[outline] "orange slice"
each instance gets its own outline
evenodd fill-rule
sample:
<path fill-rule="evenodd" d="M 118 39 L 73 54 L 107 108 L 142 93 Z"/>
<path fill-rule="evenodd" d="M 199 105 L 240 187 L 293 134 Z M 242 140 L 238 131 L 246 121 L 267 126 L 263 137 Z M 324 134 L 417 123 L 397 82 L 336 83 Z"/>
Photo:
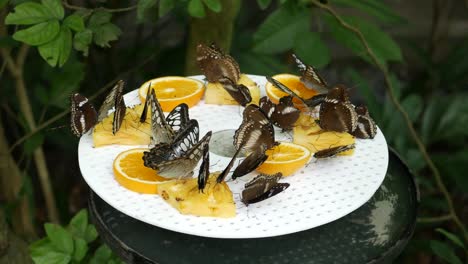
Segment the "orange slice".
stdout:
<path fill-rule="evenodd" d="M 266 151 L 266 155 L 268 155 L 268 159 L 262 164 L 256 170 L 262 173 L 269 174 L 274 174 L 280 172 L 285 176 L 289 176 L 293 174 L 298 170 L 304 166 L 310 159 L 311 153 L 308 149 L 300 145 L 288 142 L 282 142 L 273 148 Z"/>
<path fill-rule="evenodd" d="M 285 85 L 293 91 L 299 96 L 304 99 L 308 99 L 319 93 L 316 90 L 310 89 L 305 86 L 300 80 L 300 76 L 289 74 L 280 74 L 273 76 L 273 78 Z M 277 88 L 271 83 L 267 82 L 265 87 L 266 93 L 270 100 L 276 104 L 279 103 L 279 99 L 284 96 L 287 96 L 288 94 L 282 91 Z M 293 98 L 294 105 L 301 110 L 304 106 L 297 98 Z"/>
<path fill-rule="evenodd" d="M 172 76 L 162 77 L 150 80 L 144 83 L 139 89 L 139 97 L 143 103 L 146 99 L 147 90 L 150 84 L 155 91 L 159 102 L 164 112 L 168 112 L 181 103 L 186 103 L 190 107 L 196 105 L 202 98 L 204 90 L 204 86 L 203 82 L 191 78 Z"/>
<path fill-rule="evenodd" d="M 168 181 L 166 178 L 159 176 L 155 170 L 145 167 L 143 163 L 143 152 L 149 150 L 146 148 L 137 148 L 125 151 L 119 154 L 114 161 L 113 168 L 115 179 L 124 187 L 132 191 L 145 194 L 157 194 L 158 190 L 158 186 L 160 183 Z"/>

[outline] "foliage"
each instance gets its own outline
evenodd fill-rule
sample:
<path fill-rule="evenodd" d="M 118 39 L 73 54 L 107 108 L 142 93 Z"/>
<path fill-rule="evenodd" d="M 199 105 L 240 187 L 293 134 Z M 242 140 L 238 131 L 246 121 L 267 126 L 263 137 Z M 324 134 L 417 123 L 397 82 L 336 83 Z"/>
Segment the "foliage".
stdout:
<path fill-rule="evenodd" d="M 44 225 L 45 231 L 47 236 L 31 244 L 29 248 L 34 263 L 39 264 L 49 264 L 86 263 L 93 264 L 102 263 L 113 264 L 124 263 L 117 256 L 113 255 L 110 249 L 105 244 L 101 245 L 93 252 L 90 247 L 93 242 L 97 239 L 98 235 L 94 226 L 88 223 L 88 215 L 87 211 L 83 209 L 74 216 L 66 227 L 55 224 L 47 223 Z"/>
<path fill-rule="evenodd" d="M 70 93 L 79 89 L 97 93 L 102 85 L 129 67 L 137 69 L 136 62 L 154 53 L 158 54 L 155 65 L 136 72 L 133 81 L 152 78 L 156 75 L 182 73 L 181 63 L 188 48 L 185 40 L 187 24 L 204 18 L 211 12 L 223 12 L 223 0 L 137 0 L 136 6 L 125 8 L 104 8 L 111 4 L 99 1 L 88 6 L 73 6 L 59 0 L 23 1 L 0 1 L 0 8 L 10 8 L 4 22 L 8 26 L 10 36 L 0 36 L 0 49 L 17 51 L 23 43 L 33 46 L 37 53 L 31 53 L 24 68 L 32 108 L 39 123 L 67 111 L 68 104 L 65 99 Z M 337 8 L 351 9 L 350 15 L 339 15 L 344 21 L 360 31 L 379 62 L 389 69 L 406 63 L 401 48 L 405 47 L 415 54 L 423 68 L 420 72 L 411 72 L 410 78 L 403 78 L 394 73 L 391 78 L 397 100 L 404 108 L 439 170 L 454 200 L 463 201 L 468 193 L 468 181 L 462 172 L 468 169 L 467 133 L 468 121 L 468 93 L 462 89 L 467 86 L 468 64 L 466 58 L 468 54 L 467 38 L 452 43 L 453 48 L 442 60 L 434 61 L 430 50 L 421 48 L 421 44 L 396 42 L 386 28 L 406 26 L 410 23 L 382 1 L 372 0 L 327 0 L 327 5 Z M 292 71 L 285 61 L 285 55 L 294 52 L 307 63 L 325 71 L 334 66 L 336 58 L 330 43 L 337 44 L 358 58 L 357 64 L 369 68 L 377 75 L 372 61 L 360 38 L 353 32 L 343 26 L 336 18 L 313 5 L 310 0 L 258 0 L 254 3 L 244 1 L 245 9 L 240 13 L 233 36 L 232 54 L 239 61 L 242 71 L 255 74 L 273 74 Z M 389 97 L 380 93 L 381 82 L 362 73 L 354 67 L 347 67 L 340 79 L 348 79 L 369 109 L 371 114 L 387 137 L 388 143 L 398 151 L 415 174 L 423 195 L 420 211 L 422 215 L 443 215 L 447 213 L 447 203 L 438 194 L 438 186 L 428 171 L 427 163 L 407 130 L 404 118 L 398 114 Z M 107 246 L 101 246 L 95 250 L 95 229 L 88 224 L 86 212 L 82 211 L 66 227 L 50 224 L 45 225 L 47 237 L 31 245 L 31 253 L 36 263 L 111 263 L 115 260 Z M 424 250 L 449 263 L 462 263 L 462 257 L 467 248 L 461 233 L 456 233 L 452 225 L 436 222 L 418 225 L 424 237 L 431 233 L 431 238 L 423 244 Z M 35 175 L 29 164 L 34 151 L 44 146 L 76 152 L 76 144 L 67 133 L 42 130 L 25 140 L 18 160 L 26 175 Z M 25 115 L 18 114 L 8 126 L 12 128 L 10 138 L 15 138 L 15 133 L 32 131 L 25 122 Z M 1 69 L 0 77 L 5 88 L 1 95 L 14 94 L 12 82 Z M 20 103 L 17 98 L 4 96 L 3 106 L 13 106 L 12 116 Z M 135 15 L 129 18 L 122 15 L 135 9 Z M 67 197 L 67 191 L 55 190 L 59 193 Z M 33 190 L 23 192 L 32 197 Z M 128 24 L 129 19 L 139 25 Z"/>

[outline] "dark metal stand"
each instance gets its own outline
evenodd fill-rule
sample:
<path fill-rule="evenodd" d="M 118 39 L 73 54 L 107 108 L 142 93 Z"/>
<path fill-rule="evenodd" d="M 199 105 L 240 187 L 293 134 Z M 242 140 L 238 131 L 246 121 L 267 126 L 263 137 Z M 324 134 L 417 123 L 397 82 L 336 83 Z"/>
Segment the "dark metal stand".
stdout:
<path fill-rule="evenodd" d="M 381 187 L 367 203 L 347 216 L 328 224 L 302 232 L 276 237 L 256 239 L 216 239 L 193 236 L 162 229 L 139 221 L 120 213 L 91 192 L 89 202 L 91 215 L 101 237 L 116 253 L 129 263 L 167 263 L 171 264 L 184 263 L 307 263 L 391 263 L 402 251 L 412 235 L 415 226 L 418 200 L 418 193 L 411 173 L 394 151 L 389 150 L 389 166 L 386 177 Z"/>

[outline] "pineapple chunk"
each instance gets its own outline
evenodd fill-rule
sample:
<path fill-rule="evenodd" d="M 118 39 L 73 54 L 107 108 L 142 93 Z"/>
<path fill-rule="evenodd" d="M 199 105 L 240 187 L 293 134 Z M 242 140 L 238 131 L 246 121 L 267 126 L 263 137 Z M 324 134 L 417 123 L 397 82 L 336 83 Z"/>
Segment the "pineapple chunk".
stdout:
<path fill-rule="evenodd" d="M 125 116 L 121 126 L 117 133 L 113 136 L 112 129 L 113 119 L 114 113 L 112 113 L 101 121 L 101 122 L 95 125 L 93 133 L 93 137 L 94 147 L 104 146 L 113 144 L 126 145 L 149 145 L 151 139 L 150 117 L 148 116 L 145 123 L 140 123 L 140 116 L 143 109 L 143 105 L 138 105 L 132 108 L 127 107 Z"/>
<path fill-rule="evenodd" d="M 342 133 L 330 131 L 323 131 L 311 115 L 301 114 L 293 130 L 293 142 L 308 148 L 312 153 L 333 147 L 347 145 L 355 143 L 355 138 L 350 134 L 346 132 Z M 353 149 L 339 153 L 338 155 L 351 155 L 354 153 L 354 149 Z"/>
<path fill-rule="evenodd" d="M 162 183 L 158 186 L 158 194 L 168 203 L 176 209 L 182 214 L 190 214 L 200 216 L 205 216 L 227 218 L 235 217 L 236 213 L 236 207 L 234 202 L 232 193 L 228 186 L 225 182 L 217 183 L 216 180 L 218 174 L 211 174 L 203 192 L 199 192 L 198 187 L 197 178 L 193 178 L 169 181 Z"/>
<path fill-rule="evenodd" d="M 205 104 L 231 105 L 238 105 L 238 104 L 223 87 L 220 83 L 207 83 L 206 87 L 205 98 Z M 252 98 L 252 103 L 258 104 L 260 97 L 260 90 L 256 83 L 251 80 L 246 74 L 241 74 L 239 81 L 238 79 L 238 84 L 242 84 L 246 86 L 249 90 Z"/>

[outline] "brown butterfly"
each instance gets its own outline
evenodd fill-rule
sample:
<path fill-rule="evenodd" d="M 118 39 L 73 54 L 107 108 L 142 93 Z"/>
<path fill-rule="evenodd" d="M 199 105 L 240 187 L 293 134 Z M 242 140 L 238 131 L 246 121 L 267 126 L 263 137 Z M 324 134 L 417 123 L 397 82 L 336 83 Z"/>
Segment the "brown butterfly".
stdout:
<path fill-rule="evenodd" d="M 269 76 L 266 76 L 267 80 L 271 83 L 277 88 L 291 96 L 296 98 L 300 100 L 301 101 L 303 105 L 307 106 L 309 108 L 313 108 L 323 102 L 326 96 L 326 94 L 319 94 L 307 99 L 305 99 L 300 96 L 293 91 L 288 87 L 282 83 L 275 79 Z"/>
<path fill-rule="evenodd" d="M 320 106 L 319 117 L 319 124 L 322 129 L 330 131 L 343 132 L 348 132 L 350 133 L 356 129 L 357 125 L 357 115 L 354 107 L 349 100 L 346 88 L 340 85 L 336 86 L 329 91 L 324 101 Z"/>
<path fill-rule="evenodd" d="M 290 130 L 299 117 L 301 111 L 294 107 L 291 96 L 285 96 L 280 99 L 278 104 L 275 104 L 269 100 L 267 96 L 263 96 L 265 97 L 260 98 L 259 105 L 260 108 L 263 112 L 271 121 L 274 125 L 285 130 Z"/>
<path fill-rule="evenodd" d="M 357 124 L 356 129 L 351 134 L 359 138 L 366 139 L 370 139 L 374 138 L 377 132 L 377 128 L 376 124 L 372 118 L 371 118 L 367 109 L 367 107 L 363 106 L 357 106 L 355 109 L 356 112 L 358 117 L 357 120 Z"/>
<path fill-rule="evenodd" d="M 94 127 L 96 123 L 101 122 L 104 118 L 108 116 L 108 111 L 115 107 L 112 130 L 114 136 L 120 128 L 124 119 L 126 111 L 126 106 L 123 97 L 123 90 L 125 83 L 124 81 L 120 80 L 111 90 L 108 94 L 97 113 L 95 109 L 88 99 L 80 94 L 76 93 L 71 96 L 71 129 L 74 134 L 79 137 Z"/>
<path fill-rule="evenodd" d="M 240 105 L 245 106 L 252 101 L 252 97 L 251 96 L 250 91 L 245 85 L 241 84 L 237 84 L 231 79 L 225 76 L 223 76 L 219 81 L 222 85 L 225 90 L 230 94 L 233 99 L 237 101 Z"/>
<path fill-rule="evenodd" d="M 277 183 L 282 177 L 282 173 L 277 173 L 273 175 L 261 174 L 245 184 L 245 188 L 242 192 L 242 196 L 241 201 L 246 205 L 256 203 L 264 200 L 276 195 L 281 192 L 285 190 L 289 187 L 289 183 Z"/>
<path fill-rule="evenodd" d="M 316 90 L 320 93 L 327 93 L 329 89 L 328 85 L 325 81 L 317 72 L 312 66 L 308 65 L 306 65 L 303 61 L 299 59 L 297 55 L 293 54 L 292 54 L 297 66 L 301 72 L 302 73 L 301 80 L 307 88 Z"/>
<path fill-rule="evenodd" d="M 354 144 L 349 144 L 351 145 L 340 146 L 334 147 L 327 149 L 322 150 L 315 153 L 314 152 L 314 157 L 317 159 L 333 157 L 345 151 L 356 148 Z"/>
<path fill-rule="evenodd" d="M 196 60 L 199 67 L 209 82 L 217 82 L 224 77 L 227 77 L 235 83 L 239 80 L 240 76 L 240 71 L 238 63 L 230 56 L 221 51 L 214 43 L 209 46 L 200 43 L 197 47 L 197 56 Z"/>

